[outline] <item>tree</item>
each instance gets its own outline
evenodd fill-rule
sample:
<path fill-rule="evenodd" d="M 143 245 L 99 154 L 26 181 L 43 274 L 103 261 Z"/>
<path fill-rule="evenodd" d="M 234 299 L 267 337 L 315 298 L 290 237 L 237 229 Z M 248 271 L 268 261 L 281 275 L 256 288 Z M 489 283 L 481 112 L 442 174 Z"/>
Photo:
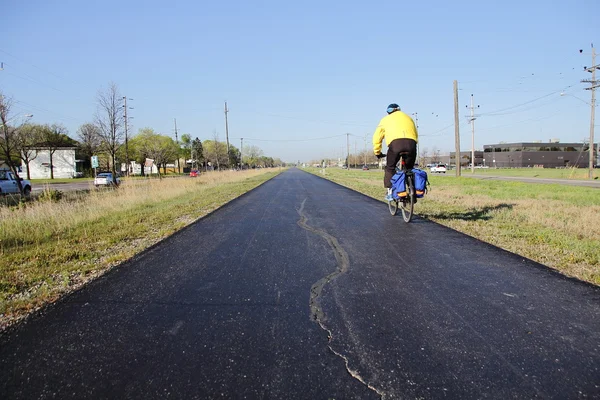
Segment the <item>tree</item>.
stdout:
<path fill-rule="evenodd" d="M 259 148 L 257 146 L 251 145 L 252 146 L 245 147 L 245 161 L 249 166 L 253 168 L 257 166 L 259 161 L 259 158 L 263 155 L 263 151 Z"/>
<path fill-rule="evenodd" d="M 432 162 L 435 163 L 439 163 L 439 158 L 441 153 L 437 146 L 435 146 L 432 148 L 433 158 Z"/>
<path fill-rule="evenodd" d="M 227 147 L 226 143 L 219 142 L 219 136 L 216 130 L 213 132 L 214 150 L 215 160 L 217 164 L 217 169 L 220 170 L 221 168 L 221 164 L 227 165 L 229 161 L 227 151 Z"/>
<path fill-rule="evenodd" d="M 31 179 L 30 168 L 30 162 L 37 158 L 40 144 L 44 141 L 43 135 L 44 127 L 37 124 L 25 124 L 19 129 L 17 131 L 16 139 L 18 144 L 17 146 L 20 150 L 20 158 L 27 167 L 27 179 Z"/>
<path fill-rule="evenodd" d="M 54 179 L 54 169 L 53 158 L 54 154 L 58 148 L 71 145 L 73 141 L 67 135 L 67 128 L 60 124 L 54 124 L 50 126 L 45 125 L 42 130 L 43 143 L 41 145 L 49 151 L 50 165 L 50 169 L 51 179 Z"/>
<path fill-rule="evenodd" d="M 211 163 L 216 166 L 219 171 L 222 165 L 227 165 L 228 161 L 227 148 L 226 143 L 220 142 L 218 133 L 215 130 L 213 133 L 213 140 L 204 140 L 203 145 L 204 155 L 207 161 L 211 162 Z"/>
<path fill-rule="evenodd" d="M 179 147 L 175 141 L 170 137 L 158 134 L 152 128 L 142 128 L 139 132 L 130 142 L 135 155 L 143 163 L 145 163 L 146 158 L 152 159 L 154 163 L 158 168 L 163 167 L 163 170 L 166 174 L 166 164 L 171 161 L 175 160 L 177 156 Z M 159 168 L 159 179 L 161 177 Z"/>
<path fill-rule="evenodd" d="M 163 168 L 164 173 L 166 174 L 166 163 L 174 163 L 178 158 L 180 150 L 179 144 L 169 136 L 159 135 L 159 145 L 161 149 L 162 160 L 161 161 Z"/>
<path fill-rule="evenodd" d="M 116 185 L 116 155 L 123 142 L 124 108 L 123 99 L 115 83 L 111 83 L 109 87 L 106 91 L 99 91 L 97 97 L 97 103 L 96 124 L 99 130 L 101 141 L 100 148 L 108 154 L 112 162 L 111 169 L 113 173 L 113 179 Z"/>
<path fill-rule="evenodd" d="M 425 165 L 429 164 L 428 163 L 428 154 L 429 156 L 428 149 L 426 148 L 424 148 L 421 150 L 420 157 L 422 161 L 420 164 Z"/>
<path fill-rule="evenodd" d="M 16 118 L 11 116 L 12 99 L 3 96 L 1 91 L 0 94 L 0 154 L 4 159 L 4 161 L 9 167 L 16 179 L 18 187 L 20 193 L 23 194 L 23 186 L 18 173 L 18 163 L 20 159 L 18 146 L 18 142 L 16 138 L 17 133 L 17 129 L 9 125 L 10 121 Z"/>
<path fill-rule="evenodd" d="M 181 137 L 181 150 L 180 154 L 186 161 L 190 159 L 191 159 L 192 147 L 192 140 L 190 135 L 188 134 L 183 134 Z"/>
<path fill-rule="evenodd" d="M 145 174 L 145 163 L 147 158 L 149 158 L 146 152 L 147 147 L 144 142 L 150 138 L 155 134 L 154 130 L 150 128 L 141 128 L 136 136 L 128 140 L 128 145 L 131 159 L 135 161 L 141 165 L 141 175 L 144 176 Z"/>
<path fill-rule="evenodd" d="M 95 155 L 98 151 L 100 147 L 101 141 L 100 131 L 98 127 L 91 123 L 87 123 L 80 126 L 78 130 L 79 148 L 80 151 L 87 161 L 91 160 L 91 156 Z"/>
<path fill-rule="evenodd" d="M 240 151 L 236 147 L 231 144 L 230 145 L 229 154 L 229 158 L 231 165 L 229 166 L 234 167 L 240 165 L 241 168 L 241 155 Z"/>
<path fill-rule="evenodd" d="M 197 137 L 192 141 L 191 146 L 191 152 L 192 166 L 196 165 L 196 169 L 198 167 L 198 163 L 204 161 L 204 151 L 202 142 Z"/>

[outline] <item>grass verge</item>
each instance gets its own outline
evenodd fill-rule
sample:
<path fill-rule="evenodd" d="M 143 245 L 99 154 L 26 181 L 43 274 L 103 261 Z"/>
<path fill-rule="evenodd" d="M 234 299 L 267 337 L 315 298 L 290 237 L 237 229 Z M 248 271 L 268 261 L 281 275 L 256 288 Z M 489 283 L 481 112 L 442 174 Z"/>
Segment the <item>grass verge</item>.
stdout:
<path fill-rule="evenodd" d="M 277 170 L 253 170 L 240 172 L 217 172 L 205 173 L 196 178 L 135 181 L 116 190 L 93 191 L 57 201 L 51 200 L 20 204 L 15 207 L 0 207 L 0 332 L 36 309 L 76 289 L 138 253 L 278 174 Z"/>
<path fill-rule="evenodd" d="M 421 216 L 507 250 L 544 264 L 565 274 L 600 286 L 600 191 L 594 188 L 566 186 L 555 184 L 534 184 L 473 179 L 468 177 L 454 178 L 429 175 L 432 190 L 415 205 L 415 212 Z M 349 171 L 332 168 L 322 173 L 320 169 L 309 169 L 308 171 L 384 202 L 383 171 Z"/>

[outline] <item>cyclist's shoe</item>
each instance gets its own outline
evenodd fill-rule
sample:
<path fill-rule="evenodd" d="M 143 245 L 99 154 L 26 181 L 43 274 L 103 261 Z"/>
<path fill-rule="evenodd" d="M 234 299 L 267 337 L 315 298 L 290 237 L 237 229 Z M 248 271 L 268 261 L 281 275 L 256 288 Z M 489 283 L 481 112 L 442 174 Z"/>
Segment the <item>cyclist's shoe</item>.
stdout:
<path fill-rule="evenodd" d="M 385 199 L 385 200 L 389 202 L 394 200 L 392 194 L 392 190 L 390 187 L 388 190 L 387 188 L 387 193 Z"/>

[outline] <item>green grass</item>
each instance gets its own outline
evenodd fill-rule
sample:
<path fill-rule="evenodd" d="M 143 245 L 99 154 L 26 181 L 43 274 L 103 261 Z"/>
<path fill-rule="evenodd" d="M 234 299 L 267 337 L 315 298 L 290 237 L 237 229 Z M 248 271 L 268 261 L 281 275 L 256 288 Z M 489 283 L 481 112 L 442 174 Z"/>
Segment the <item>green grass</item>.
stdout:
<path fill-rule="evenodd" d="M 177 231 L 183 227 L 277 175 L 278 171 L 265 170 L 258 172 L 214 172 L 201 178 L 185 180 L 153 180 L 130 185 L 111 191 L 96 191 L 56 202 L 44 202 L 24 204 L 11 208 L 0 208 L 0 330 L 20 319 L 29 312 L 57 299 L 77 287 Z"/>
<path fill-rule="evenodd" d="M 532 184 L 519 182 L 482 180 L 465 177 L 453 178 L 428 174 L 432 189 L 414 208 L 418 215 L 549 266 L 567 275 L 600 285 L 600 189 L 570 186 L 555 184 Z M 329 168 L 323 176 L 321 169 L 310 169 L 311 172 L 382 201 L 385 194 L 383 186 L 383 170 L 360 171 Z"/>
<path fill-rule="evenodd" d="M 507 168 L 509 169 L 500 168 L 496 169 L 492 168 L 488 168 L 484 169 L 475 169 L 474 175 L 498 176 L 517 177 L 533 177 L 547 179 L 572 179 L 579 180 L 588 179 L 589 170 L 586 168 L 565 168 L 561 169 L 551 168 Z M 460 171 L 464 177 L 472 175 L 470 168 L 464 168 Z M 594 169 L 594 177 L 598 178 L 600 175 L 599 169 Z M 454 175 L 455 171 L 453 170 L 447 172 L 447 174 Z"/>

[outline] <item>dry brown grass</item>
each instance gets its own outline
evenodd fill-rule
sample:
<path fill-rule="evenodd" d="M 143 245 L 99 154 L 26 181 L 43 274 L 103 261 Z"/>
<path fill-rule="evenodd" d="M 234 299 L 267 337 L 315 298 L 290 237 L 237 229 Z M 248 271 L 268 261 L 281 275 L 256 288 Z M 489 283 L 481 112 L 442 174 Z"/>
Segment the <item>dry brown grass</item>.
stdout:
<path fill-rule="evenodd" d="M 12 208 L 0 207 L 0 330 L 28 313 L 74 289 L 194 221 L 276 175 L 280 170 L 261 170 L 210 172 L 197 177 L 138 180 L 131 180 L 116 190 L 99 190 L 62 200 L 27 203 Z"/>

